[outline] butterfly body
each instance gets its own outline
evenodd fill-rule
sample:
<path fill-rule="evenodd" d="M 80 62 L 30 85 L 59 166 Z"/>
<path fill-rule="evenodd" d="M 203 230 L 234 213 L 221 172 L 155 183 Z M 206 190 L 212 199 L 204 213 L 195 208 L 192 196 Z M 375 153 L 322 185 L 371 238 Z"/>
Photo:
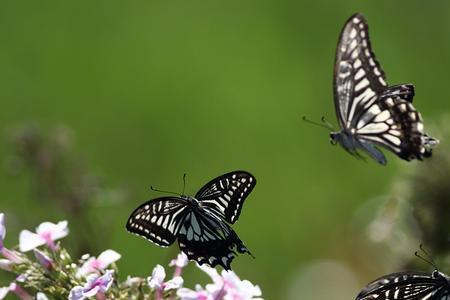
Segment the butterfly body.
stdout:
<path fill-rule="evenodd" d="M 191 260 L 195 260 L 200 264 L 208 264 L 212 266 L 220 265 L 226 269 L 231 269 L 231 262 L 237 253 L 246 253 L 251 254 L 228 223 L 233 224 L 239 217 L 244 201 L 256 184 L 255 178 L 246 171 L 236 171 L 217 177 L 208 183 L 194 196 L 181 195 L 176 197 L 162 197 L 151 200 L 141 205 L 133 212 L 128 220 L 126 227 L 128 231 L 143 237 L 160 246 L 167 247 L 177 240 L 180 248 Z"/>
<path fill-rule="evenodd" d="M 356 298 L 356 300 L 433 300 L 450 300 L 450 278 L 442 272 L 436 270 L 432 273 L 414 272 L 403 272 L 390 274 L 382 277 L 368 284 L 366 288 L 360 292 Z"/>
<path fill-rule="evenodd" d="M 339 144 L 350 154 L 361 157 L 357 150 L 361 150 L 381 164 L 387 164 L 386 156 L 377 148 L 379 146 L 388 150 L 405 160 L 421 159 L 431 156 L 432 149 L 439 141 L 423 133 L 423 121 L 419 112 L 413 107 L 412 102 L 415 93 L 413 84 L 406 84 L 387 86 L 385 75 L 372 50 L 369 38 L 367 22 L 361 14 L 354 14 L 346 23 L 341 33 L 336 53 L 336 59 L 334 73 L 334 100 L 340 131 L 331 133 L 332 142 Z"/>

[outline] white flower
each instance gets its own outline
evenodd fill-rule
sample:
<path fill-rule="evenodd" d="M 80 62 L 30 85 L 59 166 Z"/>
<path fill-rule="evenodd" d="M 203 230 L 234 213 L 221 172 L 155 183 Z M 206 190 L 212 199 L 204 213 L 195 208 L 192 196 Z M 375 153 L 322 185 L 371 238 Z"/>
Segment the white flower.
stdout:
<path fill-rule="evenodd" d="M 197 284 L 195 290 L 193 290 L 186 288 L 182 288 L 177 291 L 177 296 L 182 300 L 213 300 L 217 299 L 212 296 L 208 291 L 204 290 L 201 286 Z"/>
<path fill-rule="evenodd" d="M 186 254 L 182 252 L 179 254 L 178 254 L 176 259 L 171 260 L 169 266 L 175 266 L 178 268 L 184 268 L 188 263 L 188 258 Z"/>
<path fill-rule="evenodd" d="M 154 269 L 152 273 L 152 276 L 147 279 L 148 284 L 151 289 L 156 289 L 162 291 L 181 288 L 183 284 L 183 278 L 179 276 L 176 276 L 172 279 L 166 282 L 164 282 L 166 275 L 164 268 L 160 265 L 157 265 Z"/>
<path fill-rule="evenodd" d="M 9 287 L 0 287 L 0 299 L 4 299 L 6 297 L 10 290 Z"/>
<path fill-rule="evenodd" d="M 77 277 L 81 277 L 91 273 L 97 272 L 106 268 L 111 264 L 115 262 L 121 258 L 120 254 L 113 250 L 108 249 L 100 254 L 98 258 L 92 257 L 87 260 L 80 268 L 77 273 Z"/>
<path fill-rule="evenodd" d="M 70 292 L 69 296 L 69 300 L 83 300 L 87 298 L 95 296 L 98 294 L 104 294 L 110 287 L 113 282 L 113 276 L 114 270 L 107 270 L 104 275 L 100 276 L 97 274 L 92 274 L 87 277 L 87 283 L 83 286 L 75 286 Z"/>
<path fill-rule="evenodd" d="M 38 292 L 36 296 L 36 300 L 48 300 L 47 296 L 43 293 L 42 292 Z"/>
<path fill-rule="evenodd" d="M 56 224 L 49 222 L 45 222 L 40 224 L 36 229 L 36 233 L 26 230 L 21 231 L 19 238 L 19 247 L 20 251 L 25 252 L 46 244 L 52 249 L 56 248 L 55 247 L 54 241 L 62 238 L 68 235 L 69 231 L 67 221 L 62 221 Z"/>
<path fill-rule="evenodd" d="M 2 250 L 3 246 L 3 242 L 5 238 L 6 234 L 6 228 L 4 224 L 4 214 L 2 213 L 0 213 L 0 250 Z"/>
<path fill-rule="evenodd" d="M 210 276 L 214 283 L 206 285 L 206 289 L 209 293 L 214 295 L 223 294 L 223 296 L 218 299 L 231 300 L 243 300 L 255 299 L 263 300 L 259 297 L 262 295 L 261 290 L 258 285 L 253 285 L 250 281 L 246 280 L 242 280 L 232 271 L 227 271 L 223 270 L 221 275 L 213 268 L 204 265 L 198 267 Z"/>

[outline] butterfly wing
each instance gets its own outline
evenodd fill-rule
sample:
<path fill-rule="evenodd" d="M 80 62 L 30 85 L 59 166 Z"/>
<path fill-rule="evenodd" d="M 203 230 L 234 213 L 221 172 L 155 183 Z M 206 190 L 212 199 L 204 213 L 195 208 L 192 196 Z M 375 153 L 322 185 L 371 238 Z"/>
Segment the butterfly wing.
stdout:
<path fill-rule="evenodd" d="M 360 14 L 353 14 L 346 23 L 341 33 L 336 53 L 334 76 L 334 99 L 336 112 L 341 128 L 351 128 L 354 117 L 360 110 L 370 106 L 385 89 L 387 87 L 385 75 L 374 55 L 370 43 L 368 29 L 368 25 L 364 17 Z"/>
<path fill-rule="evenodd" d="M 130 232 L 143 237 L 162 247 L 166 247 L 172 244 L 175 240 L 186 215 L 188 211 L 186 204 L 186 200 L 178 197 L 161 197 L 147 202 L 138 207 L 130 216 L 126 225 L 126 229 Z"/>
<path fill-rule="evenodd" d="M 432 149 L 439 141 L 423 133 L 423 121 L 420 113 L 411 105 L 414 95 L 414 87 L 410 84 L 399 85 L 388 87 L 385 76 L 373 52 L 370 44 L 367 21 L 361 14 L 355 14 L 347 21 L 341 34 L 336 55 L 334 91 L 336 111 L 341 128 L 351 133 L 356 139 L 356 146 L 364 150 L 381 164 L 386 164 L 386 159 L 376 145 L 381 146 L 393 152 L 404 160 L 419 159 L 431 156 Z"/>
<path fill-rule="evenodd" d="M 230 265 L 236 254 L 236 251 L 240 253 L 250 253 L 234 231 L 213 212 L 205 208 L 198 211 L 190 211 L 186 216 L 178 234 L 178 240 L 180 248 L 188 257 L 189 259 L 194 260 L 201 265 L 205 263 L 213 267 L 220 265 L 227 270 L 231 269 Z"/>
<path fill-rule="evenodd" d="M 401 272 L 384 276 L 368 284 L 368 285 L 356 298 L 356 300 L 437 300 L 448 293 L 447 281 L 443 277 L 433 278 L 430 273 L 408 272 Z"/>
<path fill-rule="evenodd" d="M 384 97 L 370 107 L 366 113 L 361 115 L 357 120 L 356 128 L 355 132 L 358 139 L 363 140 L 377 144 L 391 151 L 396 154 L 401 158 L 407 160 L 416 159 L 420 159 L 431 156 L 433 148 L 439 141 L 426 135 L 423 130 L 423 120 L 420 114 L 408 100 L 409 95 L 394 94 L 396 92 L 387 92 Z"/>
<path fill-rule="evenodd" d="M 202 187 L 196 195 L 195 198 L 200 201 L 202 206 L 206 206 L 217 215 L 232 224 L 236 222 L 239 217 L 243 204 L 246 198 L 250 193 L 256 184 L 256 180 L 250 173 L 243 171 L 234 171 L 215 178 Z"/>

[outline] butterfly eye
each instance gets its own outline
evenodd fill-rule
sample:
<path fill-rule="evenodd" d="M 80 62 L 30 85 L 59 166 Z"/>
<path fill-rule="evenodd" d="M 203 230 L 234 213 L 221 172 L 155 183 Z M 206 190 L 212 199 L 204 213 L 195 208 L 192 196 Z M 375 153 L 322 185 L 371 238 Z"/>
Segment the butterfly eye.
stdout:
<path fill-rule="evenodd" d="M 330 136 L 330 142 L 332 145 L 336 145 L 337 144 L 336 135 L 333 133 L 331 133 Z"/>
<path fill-rule="evenodd" d="M 432 274 L 432 277 L 435 279 L 439 277 L 439 272 L 436 270 L 434 270 Z"/>

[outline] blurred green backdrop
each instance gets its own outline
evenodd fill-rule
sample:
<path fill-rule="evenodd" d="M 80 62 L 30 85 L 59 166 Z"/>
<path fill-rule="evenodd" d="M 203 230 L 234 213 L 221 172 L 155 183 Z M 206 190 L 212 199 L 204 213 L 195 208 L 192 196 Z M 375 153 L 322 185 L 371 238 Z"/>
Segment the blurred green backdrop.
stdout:
<path fill-rule="evenodd" d="M 73 152 L 92 173 L 101 179 L 104 188 L 124 190 L 125 196 L 114 202 L 105 193 L 87 213 L 96 235 L 88 237 L 98 245 L 96 251 L 112 248 L 124 255 L 119 263 L 122 274 L 149 275 L 155 264 L 167 264 L 178 248 L 162 249 L 126 232 L 123 226 L 132 210 L 146 200 L 161 195 L 149 190 L 150 185 L 163 189 L 182 191 L 182 173 L 187 173 L 187 192 L 193 194 L 211 178 L 235 169 L 249 170 L 259 181 L 234 228 L 256 257 L 240 256 L 233 263 L 238 275 L 260 285 L 265 299 L 314 299 L 313 286 L 333 290 L 343 274 L 351 273 L 344 297 L 353 297 L 366 282 L 385 271 L 396 271 L 391 263 L 381 264 L 389 251 L 372 251 L 357 234 L 360 225 L 351 225 L 356 213 L 370 199 L 389 193 L 393 180 L 401 170 L 420 163 L 403 163 L 390 154 L 387 168 L 372 162 L 364 163 L 329 145 L 328 132 L 301 122 L 302 114 L 318 120 L 323 114 L 335 123 L 332 89 L 332 71 L 338 35 L 346 19 L 354 12 L 362 12 L 368 18 L 374 50 L 391 84 L 410 82 L 416 85 L 415 105 L 422 112 L 429 130 L 450 107 L 448 83 L 450 66 L 450 1 L 377 1 L 82 1 L 3 1 L 0 7 L 0 123 L 3 135 L 0 156 L 7 170 L 15 167 L 9 163 L 14 150 L 10 142 L 10 133 L 15 127 L 30 123 L 47 133 L 58 127 L 68 128 L 73 138 Z M 9 218 L 7 243 L 15 245 L 20 228 L 33 228 L 42 221 L 67 219 L 74 233 L 84 231 L 82 222 L 34 192 L 37 175 L 26 173 L 15 176 L 4 170 L 0 176 L 0 208 Z M 199 270 L 191 267 L 186 275 L 190 284 L 205 279 Z M 323 265 L 332 267 L 336 274 L 321 272 Z M 106 224 L 95 231 L 96 219 Z M 414 249 L 403 249 L 412 255 Z"/>

